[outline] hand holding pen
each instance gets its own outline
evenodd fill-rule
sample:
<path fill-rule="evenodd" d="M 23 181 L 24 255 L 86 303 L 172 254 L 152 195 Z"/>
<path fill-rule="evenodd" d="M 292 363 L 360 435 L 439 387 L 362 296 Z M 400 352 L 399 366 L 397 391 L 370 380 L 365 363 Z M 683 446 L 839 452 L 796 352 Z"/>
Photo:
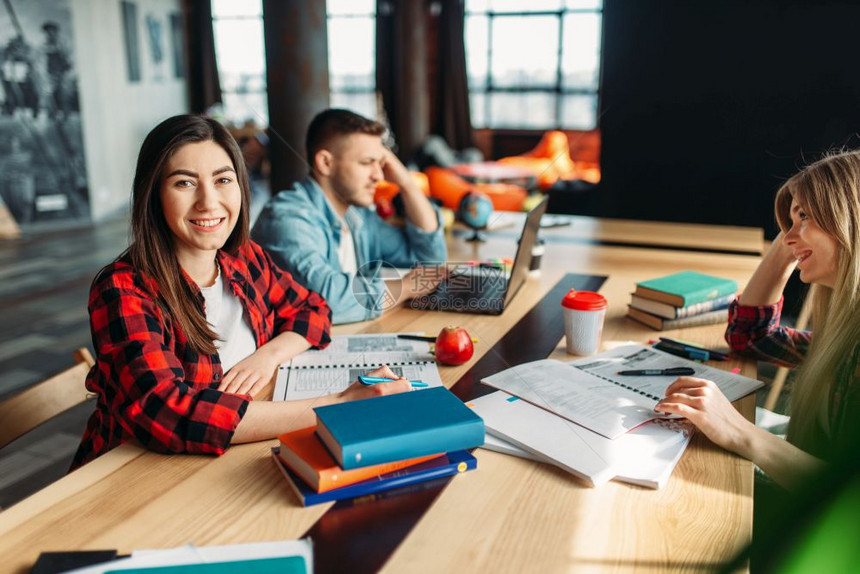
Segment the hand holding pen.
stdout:
<path fill-rule="evenodd" d="M 406 378 L 398 376 L 386 364 L 358 377 L 359 380 L 351 384 L 341 395 L 344 400 L 353 400 L 407 392 L 413 390 L 411 383 Z"/>
<path fill-rule="evenodd" d="M 359 382 L 364 385 L 372 385 L 393 382 L 400 379 L 384 377 L 380 377 L 365 375 L 360 375 L 358 378 Z M 412 388 L 425 388 L 429 386 L 428 383 L 420 381 L 408 381 Z"/>

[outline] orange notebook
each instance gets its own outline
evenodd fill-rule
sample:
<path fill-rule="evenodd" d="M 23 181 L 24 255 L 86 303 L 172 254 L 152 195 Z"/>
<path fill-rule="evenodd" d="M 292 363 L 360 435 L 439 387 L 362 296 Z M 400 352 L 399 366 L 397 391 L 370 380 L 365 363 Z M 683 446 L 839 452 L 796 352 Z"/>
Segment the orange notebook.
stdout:
<path fill-rule="evenodd" d="M 414 465 L 440 456 L 445 453 L 437 454 L 343 471 L 317 436 L 314 426 L 284 434 L 279 436 L 281 447 L 279 456 L 283 462 L 317 492 L 323 492 L 348 485 Z"/>

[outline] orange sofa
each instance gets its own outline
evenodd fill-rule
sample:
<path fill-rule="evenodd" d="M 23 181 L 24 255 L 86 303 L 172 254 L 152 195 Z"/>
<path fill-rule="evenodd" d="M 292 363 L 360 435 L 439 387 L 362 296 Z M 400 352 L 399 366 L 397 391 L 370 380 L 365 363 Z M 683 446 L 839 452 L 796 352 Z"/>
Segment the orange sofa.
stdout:
<path fill-rule="evenodd" d="M 566 134 L 560 130 L 547 131 L 534 149 L 521 155 L 502 158 L 498 162 L 508 165 L 530 170 L 536 176 L 539 186 L 543 189 L 550 187 L 558 180 L 581 179 L 595 183 L 600 181 L 600 171 L 598 166 L 588 162 L 574 162 L 570 155 L 569 142 Z"/>
<path fill-rule="evenodd" d="M 445 207 L 456 210 L 463 195 L 473 190 L 483 192 L 491 199 L 494 209 L 498 211 L 522 211 L 527 194 L 525 189 L 517 185 L 501 183 L 471 183 L 447 169 L 438 167 L 428 167 L 425 171 L 428 180 L 431 197 L 440 199 Z"/>

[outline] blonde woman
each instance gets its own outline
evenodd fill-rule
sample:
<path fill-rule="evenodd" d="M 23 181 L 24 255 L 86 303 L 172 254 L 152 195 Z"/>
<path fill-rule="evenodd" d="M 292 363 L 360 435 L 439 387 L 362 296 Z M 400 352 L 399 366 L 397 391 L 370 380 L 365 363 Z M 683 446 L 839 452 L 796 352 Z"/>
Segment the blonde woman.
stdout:
<path fill-rule="evenodd" d="M 789 179 L 780 189 L 775 200 L 775 213 L 781 230 L 739 299 L 732 304 L 726 338 L 732 348 L 785 366 L 800 367 L 791 396 L 791 418 L 786 441 L 754 425 L 739 414 L 711 381 L 684 376 L 671 384 L 655 410 L 685 416 L 717 444 L 754 462 L 774 481 L 788 490 L 795 490 L 833 458 L 835 452 L 860 447 L 860 279 L 860 152 L 845 152 L 825 157 Z M 813 333 L 780 326 L 783 288 L 796 267 L 802 281 L 811 285 Z"/>

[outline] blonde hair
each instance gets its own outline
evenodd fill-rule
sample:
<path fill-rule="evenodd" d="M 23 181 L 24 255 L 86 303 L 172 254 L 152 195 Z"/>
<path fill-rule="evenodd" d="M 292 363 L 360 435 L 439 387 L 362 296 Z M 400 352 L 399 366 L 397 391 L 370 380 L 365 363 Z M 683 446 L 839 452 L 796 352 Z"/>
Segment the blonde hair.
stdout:
<path fill-rule="evenodd" d="M 833 434 L 832 422 L 835 415 L 829 408 L 830 394 L 836 379 L 845 375 L 855 347 L 860 339 L 860 217 L 860 150 L 831 154 L 808 166 L 788 180 L 779 190 L 775 200 L 775 212 L 778 223 L 784 233 L 791 229 L 790 207 L 793 199 L 800 204 L 811 220 L 838 243 L 837 274 L 833 287 L 815 284 L 810 291 L 813 327 L 815 332 L 808 354 L 799 372 L 790 397 L 791 420 L 788 431 L 788 440 L 804 450 L 819 451 L 829 445 L 816 444 L 822 428 L 828 437 Z"/>

